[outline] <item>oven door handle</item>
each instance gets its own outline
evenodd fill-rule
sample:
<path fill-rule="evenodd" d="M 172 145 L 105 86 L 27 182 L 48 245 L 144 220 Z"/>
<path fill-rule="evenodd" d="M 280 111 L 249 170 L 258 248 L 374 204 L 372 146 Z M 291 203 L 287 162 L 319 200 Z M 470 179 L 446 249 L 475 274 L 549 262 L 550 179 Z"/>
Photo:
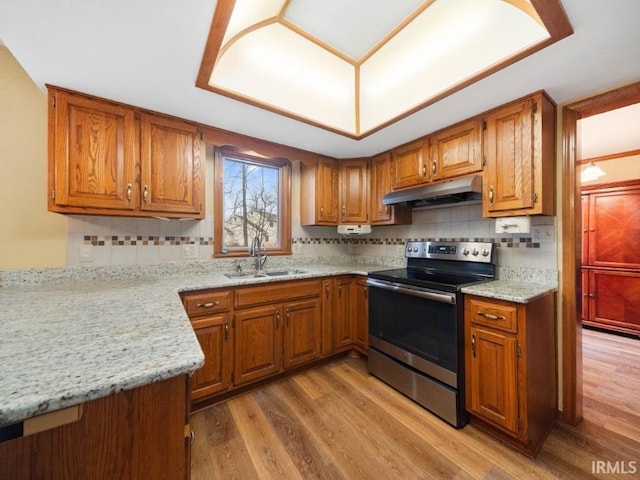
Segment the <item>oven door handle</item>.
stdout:
<path fill-rule="evenodd" d="M 442 303 L 456 304 L 456 299 L 455 294 L 441 293 L 420 289 L 407 288 L 406 286 L 402 286 L 398 284 L 384 282 L 373 279 L 367 279 L 367 285 L 371 287 L 378 288 L 404 294 L 426 299 Z"/>

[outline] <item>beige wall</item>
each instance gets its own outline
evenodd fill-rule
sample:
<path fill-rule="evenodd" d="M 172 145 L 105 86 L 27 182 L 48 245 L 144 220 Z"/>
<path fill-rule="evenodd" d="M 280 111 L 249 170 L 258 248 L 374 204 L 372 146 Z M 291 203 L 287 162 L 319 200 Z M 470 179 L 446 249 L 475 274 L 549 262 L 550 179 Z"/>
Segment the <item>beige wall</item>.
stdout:
<path fill-rule="evenodd" d="M 36 87 L 6 47 L 0 45 L 0 269 L 66 266 L 67 222 L 64 216 L 48 212 L 46 207 L 47 143 L 47 104 L 46 95 Z"/>

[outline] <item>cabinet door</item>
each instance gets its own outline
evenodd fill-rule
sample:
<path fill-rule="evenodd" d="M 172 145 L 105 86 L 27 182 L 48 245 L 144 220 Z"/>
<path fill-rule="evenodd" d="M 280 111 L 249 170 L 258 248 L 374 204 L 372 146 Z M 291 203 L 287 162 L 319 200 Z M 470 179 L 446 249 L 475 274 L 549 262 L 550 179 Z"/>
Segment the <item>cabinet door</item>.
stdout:
<path fill-rule="evenodd" d="M 336 224 L 338 221 L 338 168 L 335 160 L 327 158 L 319 157 L 316 173 L 317 176 L 315 186 L 316 190 L 315 194 L 317 199 L 316 206 L 316 218 L 318 222 L 323 223 Z M 313 195 L 314 192 L 303 192 L 302 195 Z"/>
<path fill-rule="evenodd" d="M 589 261 L 589 195 L 581 195 L 581 221 L 582 225 L 581 232 L 582 230 L 581 243 L 581 261 L 582 265 L 588 265 Z"/>
<path fill-rule="evenodd" d="M 250 382 L 279 372 L 281 368 L 282 328 L 282 318 L 281 305 L 254 308 L 235 312 L 235 329 L 234 384 L 238 385 Z"/>
<path fill-rule="evenodd" d="M 191 381 L 191 399 L 196 400 L 225 390 L 231 385 L 232 345 L 230 323 L 231 319 L 228 314 L 199 318 L 191 322 L 205 357 L 205 362 L 202 368 L 194 372 Z"/>
<path fill-rule="evenodd" d="M 385 194 L 391 191 L 391 168 L 390 157 L 388 152 L 374 157 L 370 161 L 370 211 L 372 224 L 383 224 L 391 221 L 392 217 L 392 205 L 383 205 L 382 200 Z"/>
<path fill-rule="evenodd" d="M 368 349 L 368 288 L 366 284 L 366 277 L 364 278 L 357 278 L 354 285 L 355 295 L 355 302 L 356 306 L 355 311 L 355 316 L 354 343 L 366 350 Z"/>
<path fill-rule="evenodd" d="M 202 203 L 203 171 L 201 164 L 201 144 L 197 127 L 189 123 L 172 119 L 143 114 L 141 118 L 140 130 L 141 146 L 141 209 L 148 211 L 205 215 Z"/>
<path fill-rule="evenodd" d="M 487 163 L 484 175 L 484 184 L 485 196 L 483 204 L 485 208 L 485 213 L 507 210 L 530 209 L 534 204 L 533 177 L 534 173 L 533 140 L 533 112 L 534 100 L 527 99 L 489 114 L 486 118 L 486 135 L 485 144 Z"/>
<path fill-rule="evenodd" d="M 336 283 L 334 278 L 330 278 L 322 281 L 322 332 L 322 355 L 325 356 L 334 352 L 333 324 L 336 313 Z"/>
<path fill-rule="evenodd" d="M 321 317 L 320 298 L 287 303 L 283 305 L 285 328 L 284 326 L 283 365 L 285 369 L 297 366 L 318 359 L 321 352 Z"/>
<path fill-rule="evenodd" d="M 581 269 L 581 294 L 580 298 L 581 302 L 580 304 L 581 308 L 581 320 L 584 322 L 590 320 L 589 311 L 589 269 Z"/>
<path fill-rule="evenodd" d="M 369 206 L 368 187 L 368 159 L 356 159 L 354 160 L 342 160 L 339 167 L 340 177 L 339 183 L 340 197 L 340 222 L 344 224 L 368 222 L 368 210 Z"/>
<path fill-rule="evenodd" d="M 482 153 L 481 149 L 482 129 L 482 123 L 480 119 L 472 119 L 441 131 L 430 136 L 431 174 L 433 180 L 442 180 L 482 170 Z"/>
<path fill-rule="evenodd" d="M 640 272 L 630 272 L 610 270 L 591 270 L 589 274 L 589 323 L 618 331 L 635 334 L 640 333 Z"/>
<path fill-rule="evenodd" d="M 334 321 L 334 344 L 337 350 L 343 347 L 350 347 L 354 341 L 354 325 L 353 325 L 355 305 L 353 301 L 352 288 L 353 282 L 352 277 L 339 277 L 336 281 L 337 298 L 336 299 L 336 313 Z"/>
<path fill-rule="evenodd" d="M 428 145 L 424 140 L 420 140 L 396 149 L 392 152 L 392 188 L 395 190 L 422 184 L 429 182 L 429 173 L 427 165 L 428 150 Z"/>
<path fill-rule="evenodd" d="M 370 159 L 369 190 L 369 207 L 370 223 L 373 225 L 387 225 L 410 224 L 412 220 L 412 213 L 410 207 L 385 205 L 382 202 L 383 197 L 392 190 L 391 183 L 391 157 L 389 153 L 384 153 Z"/>
<path fill-rule="evenodd" d="M 470 348 L 467 352 L 468 363 L 467 380 L 467 407 L 470 412 L 493 424 L 517 435 L 518 431 L 517 364 L 516 351 L 517 341 L 515 335 L 504 334 L 471 325 L 468 339 Z"/>
<path fill-rule="evenodd" d="M 59 206 L 125 210 L 134 210 L 138 201 L 136 178 L 136 165 L 135 118 L 133 110 L 104 101 L 52 90 L 50 94 L 50 114 L 49 118 L 50 140 L 49 152 L 50 158 L 50 199 L 49 208 L 54 210 Z"/>
<path fill-rule="evenodd" d="M 589 266 L 640 269 L 640 249 L 633 247 L 629 248 L 629 242 L 640 237 L 640 188 L 590 194 L 589 204 L 589 235 L 588 242 Z"/>

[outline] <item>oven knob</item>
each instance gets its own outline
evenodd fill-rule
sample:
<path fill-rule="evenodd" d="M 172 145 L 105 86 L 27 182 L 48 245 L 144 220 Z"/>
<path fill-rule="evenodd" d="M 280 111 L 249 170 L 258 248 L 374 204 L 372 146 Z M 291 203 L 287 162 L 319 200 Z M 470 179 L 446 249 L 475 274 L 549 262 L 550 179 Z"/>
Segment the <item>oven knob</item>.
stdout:
<path fill-rule="evenodd" d="M 462 253 L 464 256 L 468 256 L 470 252 L 468 248 L 464 248 L 462 251 Z"/>
<path fill-rule="evenodd" d="M 416 253 L 420 250 L 419 249 L 418 247 L 413 247 L 413 252 Z"/>
<path fill-rule="evenodd" d="M 473 256 L 477 256 L 479 253 L 479 251 L 475 248 L 473 248 L 472 252 L 471 252 Z"/>
<path fill-rule="evenodd" d="M 486 257 L 487 256 L 489 255 L 489 250 L 485 248 L 481 251 L 482 255 Z"/>

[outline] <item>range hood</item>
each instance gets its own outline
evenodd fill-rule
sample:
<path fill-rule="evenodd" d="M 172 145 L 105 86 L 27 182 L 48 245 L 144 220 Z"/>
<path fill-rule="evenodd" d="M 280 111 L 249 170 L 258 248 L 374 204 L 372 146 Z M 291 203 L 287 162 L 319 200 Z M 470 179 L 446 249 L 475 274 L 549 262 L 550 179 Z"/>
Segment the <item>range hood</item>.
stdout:
<path fill-rule="evenodd" d="M 399 204 L 414 207 L 448 205 L 461 202 L 470 203 L 478 203 L 481 201 L 482 181 L 482 175 L 474 175 L 470 176 L 433 184 L 426 185 L 393 192 L 386 194 L 381 202 L 385 205 Z"/>

